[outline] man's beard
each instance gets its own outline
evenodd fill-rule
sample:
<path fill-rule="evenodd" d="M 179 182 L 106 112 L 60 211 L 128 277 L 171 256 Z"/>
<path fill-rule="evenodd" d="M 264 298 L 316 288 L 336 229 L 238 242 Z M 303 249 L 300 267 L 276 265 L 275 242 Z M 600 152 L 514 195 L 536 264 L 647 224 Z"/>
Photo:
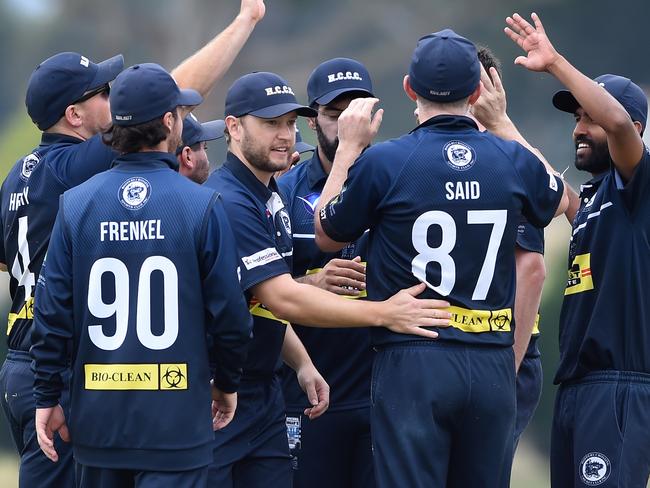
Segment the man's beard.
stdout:
<path fill-rule="evenodd" d="M 284 170 L 290 165 L 291 159 L 291 151 L 287 151 L 286 161 L 280 163 L 271 161 L 269 160 L 269 151 L 255 144 L 248 136 L 244 135 L 241 144 L 241 150 L 244 157 L 249 164 L 259 170 L 267 172 L 274 172 Z"/>
<path fill-rule="evenodd" d="M 315 125 L 318 144 L 319 146 L 330 163 L 334 161 L 335 155 L 339 144 L 339 140 L 337 136 L 333 141 L 328 140 L 317 121 L 317 119 Z"/>
<path fill-rule="evenodd" d="M 578 136 L 575 141 L 576 152 L 575 161 L 575 167 L 581 171 L 586 171 L 593 174 L 599 174 L 609 170 L 611 159 L 607 142 L 601 143 L 596 143 L 593 140 L 583 136 Z M 587 143 L 590 147 L 590 153 L 586 156 L 579 157 L 577 153 L 577 148 L 580 143 Z"/>

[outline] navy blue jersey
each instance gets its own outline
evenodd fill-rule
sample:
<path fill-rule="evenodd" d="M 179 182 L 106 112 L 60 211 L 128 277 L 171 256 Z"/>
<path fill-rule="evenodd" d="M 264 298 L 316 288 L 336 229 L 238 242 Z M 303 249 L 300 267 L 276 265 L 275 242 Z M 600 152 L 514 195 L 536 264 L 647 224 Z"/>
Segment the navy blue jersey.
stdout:
<path fill-rule="evenodd" d="M 212 438 L 210 379 L 226 393 L 237 390 L 252 324 L 236 275 L 236 255 L 231 228 L 216 192 L 190 182 L 175 171 L 176 157 L 166 153 L 147 152 L 119 156 L 115 167 L 64 194 L 36 294 L 32 356 L 35 362 L 35 397 L 38 408 L 56 405 L 61 387 L 61 373 L 67 367 L 66 343 L 71 343 L 73 377 L 69 423 L 76 460 L 83 465 L 121 469 L 180 471 L 208 465 L 212 459 Z M 208 354 L 214 359 L 215 372 L 210 372 Z M 213 345 L 208 351 L 208 334 Z"/>
<path fill-rule="evenodd" d="M 331 393 L 329 410 L 333 411 L 360 407 L 369 405 L 370 380 L 372 357 L 368 328 L 321 329 L 303 326 L 293 323 L 293 327 L 303 343 L 316 367 L 330 385 Z M 323 253 L 316 245 L 314 239 L 314 210 L 327 178 L 316 151 L 311 159 L 297 166 L 281 178 L 278 184 L 286 200 L 293 228 L 293 276 L 298 277 L 317 272 L 333 258 L 351 259 L 359 255 L 364 262 L 366 257 L 367 233 L 337 253 Z M 283 389 L 288 411 L 302 411 L 309 403 L 292 370 L 283 375 Z"/>
<path fill-rule="evenodd" d="M 534 226 L 524 220 L 518 224 L 516 245 L 525 251 L 538 253 L 544 255 L 544 229 Z M 538 346 L 538 340 L 540 332 L 539 328 L 540 316 L 538 312 L 532 332 L 532 335 L 526 353 L 525 357 L 529 358 L 540 357 L 540 352 Z"/>
<path fill-rule="evenodd" d="M 205 185 L 219 191 L 223 195 L 224 206 L 233 228 L 238 251 L 241 286 L 245 293 L 254 322 L 253 336 L 244 370 L 244 376 L 252 378 L 269 378 L 278 371 L 281 365 L 280 356 L 286 330 L 286 323 L 278 319 L 261 303 L 253 295 L 251 289 L 256 285 L 266 280 L 285 273 L 290 274 L 293 253 L 291 233 L 291 221 L 274 179 L 266 186 L 233 154 L 229 152 L 225 163 L 208 178 Z"/>
<path fill-rule="evenodd" d="M 647 147 L 632 179 L 624 186 L 614 169 L 597 177 L 582 185 L 580 193 L 580 206 L 573 222 L 568 261 L 568 278 L 560 319 L 560 365 L 555 378 L 556 383 L 581 377 L 590 372 L 600 370 L 617 370 L 650 373 L 650 301 L 648 297 L 650 286 L 650 171 L 650 154 Z"/>
<path fill-rule="evenodd" d="M 115 156 L 114 152 L 102 143 L 100 136 L 96 136 L 86 141 L 65 135 L 44 133 L 42 137 L 41 144 L 28 155 L 16 162 L 6 178 L 0 191 L 0 213 L 3 244 L 1 261 L 7 265 L 10 276 L 10 293 L 12 301 L 7 330 L 9 349 L 28 351 L 31 345 L 31 329 L 33 314 L 33 295 L 58 209 L 60 195 L 65 191 L 85 181 L 93 175 L 108 169 Z"/>
<path fill-rule="evenodd" d="M 470 118 L 459 116 L 438 116 L 430 119 L 405 136 L 373 146 L 365 151 L 351 168 L 341 194 L 323 208 L 320 217 L 325 232 L 335 241 L 346 242 L 357 238 L 370 227 L 367 281 L 368 297 L 373 300 L 385 300 L 399 290 L 424 281 L 428 286 L 422 297 L 447 299 L 451 304 L 451 327 L 438 330 L 441 340 L 508 346 L 513 342 L 513 306 L 515 291 L 515 265 L 514 250 L 518 224 L 523 216 L 533 224 L 544 228 L 552 219 L 563 194 L 563 183 L 545 169 L 535 156 L 516 142 L 505 141 L 486 132 L 482 134 Z M 414 340 L 412 336 L 394 334 L 386 328 L 376 328 L 370 333 L 377 344 Z"/>

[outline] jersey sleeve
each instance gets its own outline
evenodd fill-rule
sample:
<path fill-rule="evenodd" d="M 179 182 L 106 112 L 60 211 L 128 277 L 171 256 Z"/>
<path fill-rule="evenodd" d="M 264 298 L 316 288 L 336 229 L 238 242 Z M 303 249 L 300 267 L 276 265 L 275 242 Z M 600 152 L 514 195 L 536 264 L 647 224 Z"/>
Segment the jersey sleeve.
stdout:
<path fill-rule="evenodd" d="M 73 337 L 73 293 L 71 247 L 69 239 L 66 235 L 65 228 L 62 195 L 59 210 L 51 236 L 48 249 L 36 287 L 34 307 L 34 319 L 31 354 L 34 361 L 34 395 L 37 407 L 51 407 L 58 403 L 60 394 L 63 388 L 62 373 L 67 369 L 68 357 L 67 345 Z"/>
<path fill-rule="evenodd" d="M 325 233 L 333 240 L 339 242 L 351 242 L 359 238 L 371 225 L 377 212 L 377 208 L 383 198 L 389 190 L 390 178 L 381 166 L 381 159 L 380 146 L 368 149 L 360 156 L 350 169 L 346 180 L 339 195 L 322 207 L 318 217 Z"/>
<path fill-rule="evenodd" d="M 280 252 L 276 249 L 276 245 L 272 231 L 266 221 L 266 216 L 260 212 L 253 201 L 245 199 L 241 194 L 236 198 L 224 201 L 224 206 L 233 230 L 238 254 L 237 266 L 240 268 L 241 288 L 245 291 L 268 279 L 285 273 L 291 274 L 289 267 Z"/>
<path fill-rule="evenodd" d="M 212 205 L 207 211 L 201 241 L 203 245 L 201 256 L 202 287 L 206 312 L 207 332 L 212 339 L 213 347 L 210 355 L 214 366 L 214 385 L 226 393 L 236 392 L 240 381 L 249 341 L 252 336 L 252 319 L 239 283 L 236 244 L 231 227 L 219 196 L 215 194 Z"/>
<path fill-rule="evenodd" d="M 521 250 L 543 254 L 544 254 L 544 229 L 534 226 L 525 220 L 523 220 L 518 223 L 516 244 Z"/>
<path fill-rule="evenodd" d="M 640 205 L 643 200 L 648 198 L 647 194 L 650 183 L 650 150 L 645 145 L 642 157 L 637 166 L 631 179 L 624 185 L 617 172 L 616 173 L 617 186 L 621 192 L 621 194 L 628 207 L 633 211 Z M 614 167 L 613 171 L 617 171 Z"/>
<path fill-rule="evenodd" d="M 117 157 L 117 153 L 108 146 L 104 144 L 100 133 L 83 142 L 68 148 L 63 157 L 56 158 L 52 161 L 55 165 L 53 169 L 63 184 L 70 188 L 77 186 L 97 174 L 109 169 L 113 161 Z"/>
<path fill-rule="evenodd" d="M 531 152 L 519 144 L 513 142 L 514 152 L 513 161 L 522 182 L 524 193 L 523 216 L 533 225 L 540 228 L 546 227 L 554 217 L 564 192 L 564 184 L 561 178 L 549 173 L 541 161 Z"/>

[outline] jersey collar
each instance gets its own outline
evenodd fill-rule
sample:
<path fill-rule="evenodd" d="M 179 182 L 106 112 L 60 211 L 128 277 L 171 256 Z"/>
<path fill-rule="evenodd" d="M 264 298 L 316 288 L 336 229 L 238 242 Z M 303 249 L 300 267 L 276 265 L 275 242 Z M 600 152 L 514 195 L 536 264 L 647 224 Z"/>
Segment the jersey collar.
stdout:
<path fill-rule="evenodd" d="M 123 154 L 117 157 L 113 162 L 112 167 L 117 167 L 120 169 L 141 169 L 145 168 L 149 169 L 168 168 L 178 171 L 179 166 L 175 155 L 164 152 L 137 152 L 133 153 Z"/>
<path fill-rule="evenodd" d="M 42 133 L 41 141 L 41 145 L 49 145 L 59 143 L 67 143 L 76 144 L 84 142 L 81 138 L 71 136 L 57 133 Z"/>
<path fill-rule="evenodd" d="M 456 131 L 471 129 L 479 130 L 475 121 L 471 118 L 466 116 L 450 115 L 437 115 L 427 120 L 419 125 L 410 132 L 412 133 L 426 127 L 434 127 L 440 129 Z"/>
<path fill-rule="evenodd" d="M 263 203 L 267 202 L 274 192 L 278 193 L 278 188 L 274 177 L 271 177 L 268 187 L 261 182 L 237 156 L 230 152 L 228 152 L 224 166 L 252 193 Z"/>

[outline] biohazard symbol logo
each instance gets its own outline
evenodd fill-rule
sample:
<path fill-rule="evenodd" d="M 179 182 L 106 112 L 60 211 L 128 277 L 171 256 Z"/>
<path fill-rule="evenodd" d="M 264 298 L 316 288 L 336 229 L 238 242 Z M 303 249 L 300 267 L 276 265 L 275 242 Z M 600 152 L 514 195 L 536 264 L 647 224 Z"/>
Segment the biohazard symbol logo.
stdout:
<path fill-rule="evenodd" d="M 187 364 L 170 364 L 168 365 L 161 365 L 161 383 L 160 388 L 164 390 L 167 389 L 187 389 Z"/>
<path fill-rule="evenodd" d="M 493 325 L 499 330 L 505 330 L 506 328 L 509 324 L 509 318 L 506 314 L 502 313 L 493 318 L 492 321 Z"/>

